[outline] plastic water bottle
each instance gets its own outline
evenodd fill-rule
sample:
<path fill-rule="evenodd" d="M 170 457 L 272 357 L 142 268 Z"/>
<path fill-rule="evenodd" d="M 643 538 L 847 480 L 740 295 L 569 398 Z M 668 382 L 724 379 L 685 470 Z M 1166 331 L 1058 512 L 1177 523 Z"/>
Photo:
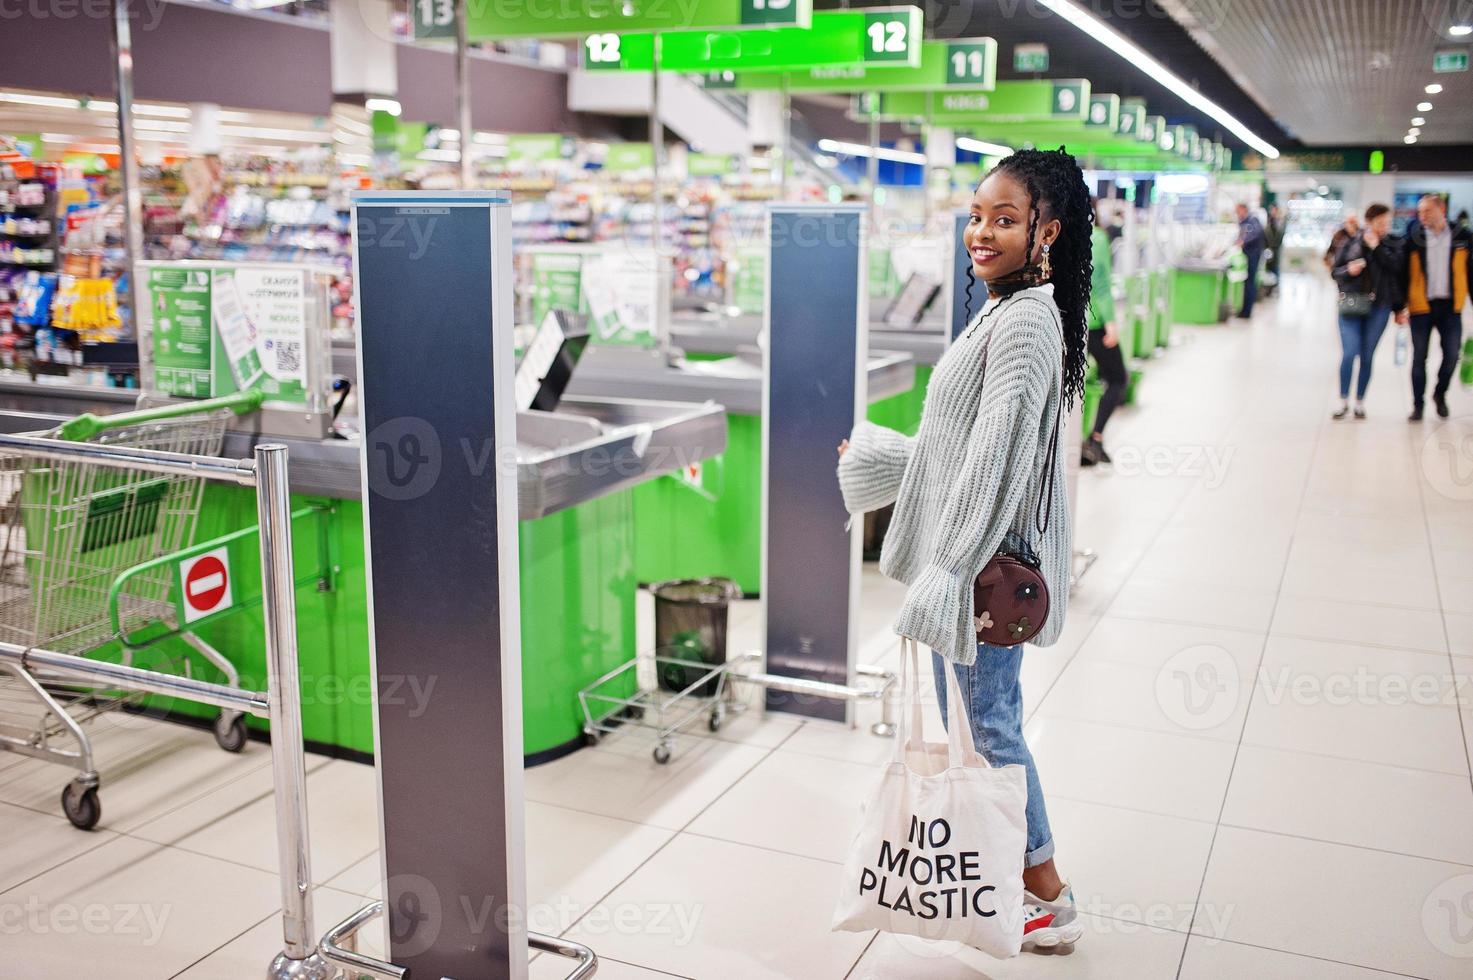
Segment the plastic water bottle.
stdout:
<path fill-rule="evenodd" d="M 1409 356 L 1409 328 L 1404 325 L 1398 325 L 1395 343 L 1395 364 L 1399 367 L 1407 365 Z"/>

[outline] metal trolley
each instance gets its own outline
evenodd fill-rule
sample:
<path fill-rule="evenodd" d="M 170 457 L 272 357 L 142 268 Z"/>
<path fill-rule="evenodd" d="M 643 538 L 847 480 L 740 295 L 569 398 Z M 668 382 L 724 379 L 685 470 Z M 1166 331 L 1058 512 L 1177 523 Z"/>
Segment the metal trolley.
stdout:
<path fill-rule="evenodd" d="M 205 476 L 103 466 L 84 458 L 47 459 L 21 452 L 0 454 L 0 641 L 24 647 L 111 660 L 130 667 L 136 656 L 148 656 L 150 669 L 190 676 L 188 659 L 163 657 L 129 635 L 159 623 L 177 627 L 174 563 L 164 559 L 192 544 L 203 496 Z M 62 792 L 62 809 L 75 827 L 91 829 L 102 815 L 91 743 L 83 725 L 104 713 L 136 702 L 144 696 L 87 683 L 23 661 L 0 660 L 0 749 L 73 766 L 80 773 Z M 207 457 L 219 454 L 230 415 L 257 409 L 262 394 L 252 390 L 232 396 L 99 418 L 84 414 L 38 437 Z M 227 658 L 193 633 L 175 628 L 166 635 L 178 635 L 224 676 L 228 688 L 240 690 L 239 672 Z M 213 728 L 220 748 L 237 753 L 247 741 L 242 712 L 224 707 Z"/>
<path fill-rule="evenodd" d="M 590 745 L 625 726 L 632 725 L 653 730 L 657 736 L 652 758 L 659 764 L 667 764 L 672 758 L 678 732 L 703 714 L 710 732 L 719 731 L 730 712 L 742 710 L 746 704 L 732 697 L 731 672 L 738 661 L 713 664 L 660 655 L 649 660 L 634 658 L 609 672 L 578 693 L 584 720 L 584 734 Z M 643 684 L 639 676 L 641 665 L 650 662 L 659 675 L 682 677 L 681 685 L 670 685 L 671 689 L 663 692 L 658 684 Z"/>

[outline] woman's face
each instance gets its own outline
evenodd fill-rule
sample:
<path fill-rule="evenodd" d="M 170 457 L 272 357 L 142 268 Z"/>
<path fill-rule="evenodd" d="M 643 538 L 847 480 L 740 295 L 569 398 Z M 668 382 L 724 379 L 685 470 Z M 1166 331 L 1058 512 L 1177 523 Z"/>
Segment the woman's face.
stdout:
<path fill-rule="evenodd" d="M 1026 187 L 1011 175 L 1001 171 L 991 175 L 979 185 L 971 204 L 970 219 L 964 234 L 964 242 L 972 259 L 974 276 L 984 281 L 999 279 L 1022 268 L 1030 260 L 1026 253 L 1031 204 Z M 1034 262 L 1040 257 L 1042 244 L 1051 244 L 1059 233 L 1060 223 L 1056 219 L 1040 223 L 1036 233 Z"/>
<path fill-rule="evenodd" d="M 1390 230 L 1391 224 L 1391 214 L 1387 213 L 1378 216 L 1368 222 L 1368 227 L 1372 232 L 1379 237 L 1386 237 Z"/>

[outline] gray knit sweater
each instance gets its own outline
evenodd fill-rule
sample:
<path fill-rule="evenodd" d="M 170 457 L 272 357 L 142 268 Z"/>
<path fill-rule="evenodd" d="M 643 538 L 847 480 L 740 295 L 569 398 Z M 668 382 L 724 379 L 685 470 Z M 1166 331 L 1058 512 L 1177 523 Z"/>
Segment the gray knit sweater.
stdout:
<path fill-rule="evenodd" d="M 1064 624 L 1072 557 L 1072 540 L 1060 436 L 1048 531 L 1040 536 L 1034 524 L 1035 506 L 1044 487 L 1042 470 L 1062 394 L 1062 330 L 1051 284 L 1019 292 L 1001 301 L 1002 308 L 989 316 L 998 301 L 991 301 L 940 360 L 928 385 L 918 436 L 911 438 L 865 421 L 856 427 L 837 471 L 847 510 L 855 514 L 896 503 L 879 562 L 882 573 L 909 586 L 893 630 L 927 645 L 948 659 L 970 665 L 978 655 L 972 607 L 972 580 L 1014 529 L 1036 550 L 1052 600 L 1048 619 L 1033 643 L 1042 647 L 1056 642 Z"/>

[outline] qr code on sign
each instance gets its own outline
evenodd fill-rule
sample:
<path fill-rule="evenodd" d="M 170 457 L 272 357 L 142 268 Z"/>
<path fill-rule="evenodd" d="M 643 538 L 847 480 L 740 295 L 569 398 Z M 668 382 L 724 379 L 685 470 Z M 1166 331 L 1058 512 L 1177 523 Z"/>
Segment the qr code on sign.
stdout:
<path fill-rule="evenodd" d="M 301 370 L 301 353 L 302 343 L 298 341 L 287 342 L 279 341 L 274 344 L 274 350 L 276 358 L 276 373 L 281 374 L 294 374 Z"/>

